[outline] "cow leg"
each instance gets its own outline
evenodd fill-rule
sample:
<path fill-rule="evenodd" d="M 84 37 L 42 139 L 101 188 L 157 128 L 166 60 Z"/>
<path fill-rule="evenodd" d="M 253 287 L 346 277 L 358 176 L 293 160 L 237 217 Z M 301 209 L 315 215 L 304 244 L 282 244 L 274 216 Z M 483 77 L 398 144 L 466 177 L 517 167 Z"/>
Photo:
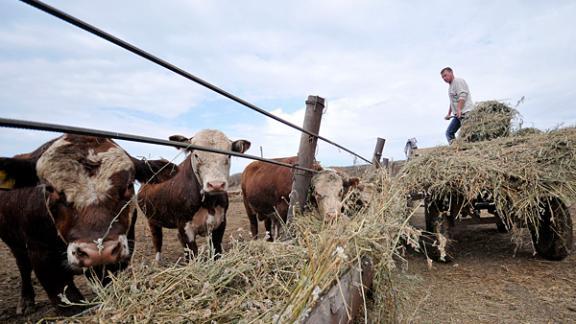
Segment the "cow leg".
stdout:
<path fill-rule="evenodd" d="M 59 295 L 63 294 L 71 303 L 80 303 L 84 298 L 75 285 L 73 279 L 73 273 L 63 265 L 66 261 L 62 256 L 62 251 L 49 251 L 39 246 L 32 247 L 29 245 L 30 251 L 35 251 L 30 257 L 31 263 L 37 278 L 45 290 L 51 302 L 60 314 L 65 315 L 71 315 L 79 312 L 85 309 L 85 306 L 75 305 L 68 305 L 63 303 Z"/>
<path fill-rule="evenodd" d="M 135 208 L 132 213 L 131 223 L 130 226 L 127 236 L 129 251 L 129 259 L 127 260 L 130 260 L 134 252 L 135 246 L 135 230 L 137 219 L 137 217 L 138 213 L 136 208 Z"/>
<path fill-rule="evenodd" d="M 12 253 L 15 257 L 18 268 L 20 273 L 21 281 L 21 292 L 16 311 L 18 315 L 24 314 L 34 306 L 35 302 L 35 294 L 31 279 L 32 265 L 25 250 L 20 249 L 16 248 L 11 248 Z"/>
<path fill-rule="evenodd" d="M 274 239 L 272 229 L 272 224 L 273 222 L 271 217 L 275 217 L 273 216 L 268 215 L 264 221 L 265 228 L 266 232 L 266 239 L 267 241 L 272 242 Z"/>
<path fill-rule="evenodd" d="M 219 227 L 212 231 L 212 244 L 214 248 L 214 259 L 219 259 L 222 255 L 222 242 L 225 231 L 226 225 L 226 217 L 222 222 Z"/>
<path fill-rule="evenodd" d="M 270 237 L 269 241 L 272 241 L 274 239 L 278 240 L 282 235 L 288 210 L 288 206 L 285 202 L 281 202 L 274 207 L 274 212 L 268 215 L 268 218 L 271 222 L 270 228 L 267 228 Z"/>
<path fill-rule="evenodd" d="M 153 222 L 149 220 L 148 223 L 149 227 L 152 237 L 153 245 L 156 253 L 155 260 L 159 262 L 161 258 L 161 252 L 163 241 L 162 227 L 153 223 Z"/>
<path fill-rule="evenodd" d="M 178 230 L 178 237 L 182 245 L 185 250 L 185 256 L 187 260 L 188 260 L 192 259 L 198 255 L 198 249 L 197 245 L 195 241 L 195 237 L 189 237 L 186 233 L 185 228 L 179 225 Z"/>
<path fill-rule="evenodd" d="M 250 222 L 250 229 L 253 239 L 257 239 L 258 233 L 258 221 L 257 216 L 252 209 L 248 204 L 246 201 L 246 198 L 244 198 L 244 204 L 246 211 L 248 217 Z"/>
<path fill-rule="evenodd" d="M 250 223 L 250 229 L 252 236 L 253 239 L 256 240 L 258 236 L 258 220 L 256 215 L 254 214 L 249 214 L 248 216 Z"/>

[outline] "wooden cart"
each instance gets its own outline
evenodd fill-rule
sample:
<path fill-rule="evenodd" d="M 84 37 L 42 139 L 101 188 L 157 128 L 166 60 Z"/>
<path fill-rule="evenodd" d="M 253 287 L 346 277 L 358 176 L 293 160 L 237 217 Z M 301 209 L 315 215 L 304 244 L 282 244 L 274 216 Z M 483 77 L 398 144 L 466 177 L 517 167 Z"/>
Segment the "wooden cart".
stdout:
<path fill-rule="evenodd" d="M 543 197 L 539 210 L 539 221 L 535 224 L 526 224 L 518 217 L 505 217 L 498 209 L 495 203 L 491 192 L 487 189 L 471 201 L 467 201 L 462 195 L 452 194 L 448 196 L 441 196 L 431 192 L 424 192 L 412 193 L 410 199 L 414 200 L 423 201 L 426 228 L 427 234 L 424 240 L 424 246 L 428 255 L 437 260 L 446 262 L 453 259 L 453 245 L 451 241 L 454 227 L 460 224 L 496 224 L 498 232 L 508 232 L 511 228 L 513 222 L 518 226 L 527 226 L 530 230 L 536 252 L 545 259 L 554 260 L 561 260 L 569 256 L 573 243 L 572 220 L 568 206 L 560 199 L 556 197 Z M 425 153 L 430 149 L 421 149 L 417 147 L 415 139 L 409 139 L 406 145 L 405 150 L 407 161 Z M 482 213 L 483 209 L 487 213 Z"/>

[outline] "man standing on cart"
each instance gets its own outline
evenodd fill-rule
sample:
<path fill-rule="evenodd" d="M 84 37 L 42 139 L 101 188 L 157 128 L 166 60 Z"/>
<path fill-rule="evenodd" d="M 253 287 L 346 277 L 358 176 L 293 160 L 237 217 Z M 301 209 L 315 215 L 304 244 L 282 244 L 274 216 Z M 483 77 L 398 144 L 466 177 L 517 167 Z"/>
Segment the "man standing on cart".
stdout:
<path fill-rule="evenodd" d="M 453 71 L 450 67 L 446 67 L 441 70 L 441 76 L 443 80 L 449 84 L 448 92 L 450 103 L 448 112 L 444 119 L 451 120 L 446 132 L 446 137 L 450 145 L 455 138 L 455 135 L 461 126 L 461 122 L 466 113 L 473 108 L 473 104 L 469 88 L 465 80 L 461 78 L 454 77 Z"/>

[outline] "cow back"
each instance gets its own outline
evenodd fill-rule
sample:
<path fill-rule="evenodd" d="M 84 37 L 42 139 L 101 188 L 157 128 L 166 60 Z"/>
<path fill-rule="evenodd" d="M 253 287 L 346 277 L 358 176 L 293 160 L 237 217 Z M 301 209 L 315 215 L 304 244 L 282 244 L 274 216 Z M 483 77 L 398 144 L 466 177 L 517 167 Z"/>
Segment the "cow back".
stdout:
<path fill-rule="evenodd" d="M 273 164 L 260 161 L 256 161 L 249 164 L 242 173 L 241 180 L 241 187 L 244 201 L 258 214 L 263 215 L 273 213 L 275 207 L 279 204 L 287 204 L 289 195 L 291 191 L 294 175 L 293 169 Z M 279 162 L 295 165 L 299 159 L 295 156 L 291 157 L 273 159 Z M 322 169 L 318 164 L 314 164 L 313 168 L 317 170 Z"/>
<path fill-rule="evenodd" d="M 142 186 L 138 194 L 138 204 L 148 219 L 153 222 L 163 227 L 171 228 L 175 228 L 191 219 L 194 214 L 200 207 L 202 199 L 201 197 L 200 186 L 193 171 L 189 156 L 179 166 L 176 174 L 169 180 L 159 183 L 149 183 Z"/>

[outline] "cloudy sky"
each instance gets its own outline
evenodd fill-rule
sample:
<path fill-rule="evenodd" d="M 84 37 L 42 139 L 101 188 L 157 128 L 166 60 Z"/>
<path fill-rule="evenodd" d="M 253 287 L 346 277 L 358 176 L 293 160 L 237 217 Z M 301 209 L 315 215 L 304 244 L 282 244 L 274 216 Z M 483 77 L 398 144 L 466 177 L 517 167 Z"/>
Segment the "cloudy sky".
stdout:
<path fill-rule="evenodd" d="M 518 107 L 524 119 L 524 125 L 543 129 L 576 124 L 576 1 L 336 1 L 221 1 L 217 0 L 117 1 L 52 0 L 47 3 L 117 36 L 294 124 L 302 125 L 306 97 L 317 94 L 328 101 L 319 134 L 368 158 L 372 155 L 377 136 L 387 140 L 383 156 L 401 160 L 406 139 L 416 137 L 421 147 L 443 144 L 447 122 L 442 119 L 448 108 L 447 85 L 440 78 L 441 67 L 450 66 L 469 83 L 474 101 L 497 99 L 515 105 L 522 96 L 526 98 Z M 253 145 L 247 153 L 272 157 L 295 155 L 300 139 L 299 132 L 261 115 L 90 34 L 18 1 L 0 1 L 0 117 L 71 125 L 162 138 L 175 134 L 191 136 L 200 128 L 222 129 L 232 139 L 248 139 Z M 0 128 L 0 155 L 7 156 L 30 151 L 58 134 Z M 360 163 L 349 154 L 326 144 L 319 144 L 317 158 L 325 165 L 348 165 Z M 120 142 L 134 156 L 174 158 L 177 154 L 174 148 Z M 239 172 L 249 161 L 235 157 L 232 172 Z"/>

